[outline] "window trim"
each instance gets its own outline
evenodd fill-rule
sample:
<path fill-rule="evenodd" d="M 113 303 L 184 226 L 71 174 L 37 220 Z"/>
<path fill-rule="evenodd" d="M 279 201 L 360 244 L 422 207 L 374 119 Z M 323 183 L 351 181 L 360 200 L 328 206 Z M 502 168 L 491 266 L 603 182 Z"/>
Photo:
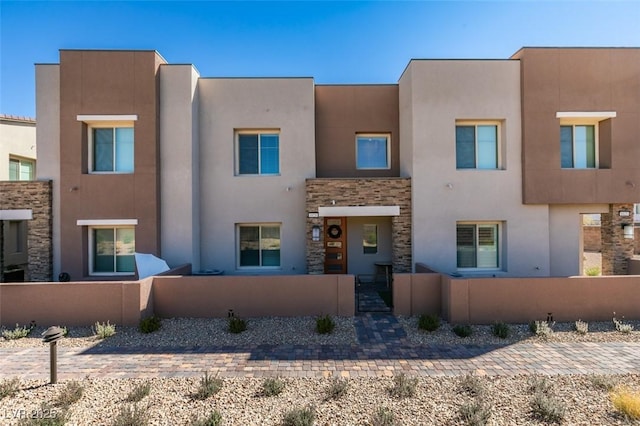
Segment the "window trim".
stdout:
<path fill-rule="evenodd" d="M 282 270 L 282 222 L 244 222 L 235 224 L 236 242 L 236 269 L 238 270 L 275 271 Z M 264 266 L 260 265 L 244 266 L 240 264 L 241 259 L 240 234 L 240 229 L 243 227 L 259 227 L 259 246 L 261 245 L 262 237 L 262 227 L 277 227 L 279 228 L 280 242 L 280 257 L 278 266 Z M 262 248 L 259 248 L 260 254 L 260 263 L 262 263 L 262 258 L 261 254 Z"/>
<path fill-rule="evenodd" d="M 134 229 L 134 242 L 135 240 L 135 225 L 120 225 L 116 224 L 112 225 L 104 224 L 101 225 L 91 225 L 87 226 L 88 240 L 88 253 L 89 257 L 88 262 L 88 272 L 89 276 L 102 276 L 106 277 L 121 276 L 135 276 L 137 272 L 134 260 L 134 270 L 131 272 L 94 272 L 94 261 L 95 257 L 94 248 L 94 235 L 93 230 L 98 229 L 113 229 L 116 236 L 116 229 Z M 116 256 L 114 249 L 114 260 Z M 135 255 L 135 249 L 134 251 L 134 257 Z"/>
<path fill-rule="evenodd" d="M 235 165 L 234 176 L 247 176 L 251 177 L 262 176 L 281 176 L 281 155 L 280 157 L 281 149 L 281 130 L 277 128 L 270 129 L 268 128 L 261 128 L 259 129 L 235 129 L 234 134 L 234 141 Z M 258 134 L 258 173 L 240 173 L 240 135 L 253 135 Z M 262 173 L 261 170 L 261 135 L 278 135 L 278 173 Z"/>
<path fill-rule="evenodd" d="M 387 133 L 383 132 L 379 133 L 373 132 L 357 132 L 355 136 L 355 154 L 356 170 L 390 170 L 392 161 L 391 156 L 391 133 Z M 358 167 L 358 142 L 359 138 L 379 138 L 381 137 L 386 138 L 386 157 L 387 163 L 386 167 Z"/>
<path fill-rule="evenodd" d="M 479 171 L 491 171 L 506 170 L 503 152 L 505 148 L 502 141 L 503 121 L 505 120 L 494 119 L 480 120 L 459 119 L 455 120 L 454 133 L 454 151 L 457 147 L 457 138 L 455 133 L 457 126 L 474 126 L 475 130 L 475 136 L 474 143 L 475 153 L 474 168 L 459 168 L 457 165 L 457 153 L 454 152 L 455 165 L 456 171 L 464 171 L 468 170 Z M 496 127 L 496 168 L 478 168 L 478 149 L 477 126 L 489 126 L 494 124 Z"/>
<path fill-rule="evenodd" d="M 503 247 L 504 247 L 503 240 L 503 234 L 504 222 L 498 221 L 458 221 L 456 224 L 456 237 L 455 241 L 456 253 L 456 270 L 462 272 L 489 272 L 502 271 L 504 258 Z M 479 240 L 478 235 L 478 228 L 481 226 L 497 226 L 497 248 L 496 252 L 497 260 L 497 267 L 474 267 L 468 268 L 462 267 L 458 267 L 457 256 L 458 245 L 457 240 L 457 229 L 459 225 L 475 225 L 475 237 L 476 244 L 474 248 L 476 251 L 476 265 L 477 263 L 477 256 Z"/>
<path fill-rule="evenodd" d="M 595 170 L 600 168 L 599 155 L 599 121 L 589 118 L 572 118 L 570 119 L 561 119 L 559 125 L 559 130 L 560 166 L 561 170 Z M 575 167 L 576 160 L 575 137 L 575 126 L 593 126 L 594 130 L 594 167 Z M 561 128 L 567 126 L 572 126 L 572 145 L 573 159 L 572 157 L 573 167 L 562 167 L 562 153 L 561 149 L 562 144 L 561 135 Z"/>

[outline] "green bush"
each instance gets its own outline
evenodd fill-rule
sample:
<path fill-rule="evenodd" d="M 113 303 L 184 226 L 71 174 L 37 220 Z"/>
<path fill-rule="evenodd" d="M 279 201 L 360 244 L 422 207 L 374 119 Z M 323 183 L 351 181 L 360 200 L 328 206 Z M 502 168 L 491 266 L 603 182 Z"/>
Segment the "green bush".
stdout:
<path fill-rule="evenodd" d="M 401 398 L 406 398 L 415 396 L 418 379 L 416 378 L 410 379 L 403 373 L 400 374 L 393 377 L 393 385 L 388 389 L 389 393 L 392 397 Z"/>
<path fill-rule="evenodd" d="M 0 382 L 0 400 L 6 397 L 11 397 L 15 395 L 19 389 L 20 383 L 20 379 L 16 378 L 11 379 L 5 379 Z"/>
<path fill-rule="evenodd" d="M 471 374 L 467 374 L 459 379 L 459 386 L 461 391 L 469 394 L 479 396 L 484 394 L 484 384 L 481 378 L 475 375 Z"/>
<path fill-rule="evenodd" d="M 532 333 L 538 336 L 545 337 L 549 337 L 553 332 L 553 326 L 555 322 L 550 323 L 546 321 L 533 321 L 529 323 L 529 328 Z"/>
<path fill-rule="evenodd" d="M 262 384 L 262 391 L 263 395 L 269 397 L 279 395 L 284 390 L 285 386 L 284 382 L 277 378 L 266 378 Z"/>
<path fill-rule="evenodd" d="M 335 327 L 335 323 L 333 319 L 328 315 L 327 315 L 316 318 L 316 331 L 320 334 L 328 334 L 333 331 Z"/>
<path fill-rule="evenodd" d="M 459 415 L 464 424 L 471 426 L 482 426 L 487 425 L 491 416 L 491 410 L 489 405 L 481 401 L 471 401 L 460 406 L 459 411 Z"/>
<path fill-rule="evenodd" d="M 396 426 L 397 424 L 395 417 L 392 411 L 385 407 L 378 407 L 377 411 L 373 415 L 371 419 L 372 426 Z"/>
<path fill-rule="evenodd" d="M 531 403 L 531 410 L 534 418 L 550 423 L 561 423 L 565 415 L 565 408 L 562 403 L 562 402 L 547 394 L 538 392 L 534 394 Z"/>
<path fill-rule="evenodd" d="M 201 419 L 197 419 L 192 422 L 190 426 L 218 426 L 222 424 L 222 416 L 220 412 L 215 409 L 208 417 Z"/>
<path fill-rule="evenodd" d="M 436 330 L 440 327 L 440 319 L 437 315 L 429 314 L 424 314 L 419 317 L 418 321 L 418 325 L 419 329 L 427 331 L 432 332 Z"/>
<path fill-rule="evenodd" d="M 2 335 L 5 339 L 10 340 L 14 340 L 26 337 L 31 333 L 32 327 L 22 326 L 16 323 L 16 327 L 12 330 L 3 330 Z"/>
<path fill-rule="evenodd" d="M 112 423 L 113 426 L 143 426 L 148 425 L 150 421 L 150 417 L 147 409 L 142 407 L 138 407 L 136 403 L 132 406 L 125 405 L 121 407 L 118 413 L 114 419 Z"/>
<path fill-rule="evenodd" d="M 587 276 L 599 276 L 601 272 L 600 268 L 596 266 L 592 267 L 586 268 L 585 272 Z"/>
<path fill-rule="evenodd" d="M 61 391 L 54 402 L 55 407 L 60 407 L 66 409 L 76 402 L 80 400 L 84 392 L 84 388 L 81 384 L 74 380 L 72 380 L 66 384 L 66 385 Z"/>
<path fill-rule="evenodd" d="M 161 327 L 161 320 L 158 316 L 153 315 L 140 320 L 139 327 L 139 331 L 146 334 L 151 333 L 160 329 Z"/>
<path fill-rule="evenodd" d="M 200 379 L 200 385 L 197 390 L 193 396 L 194 399 L 200 400 L 204 400 L 214 395 L 219 392 L 222 388 L 224 383 L 222 379 L 221 379 L 216 376 L 209 376 L 207 372 L 205 372 L 205 375 Z"/>
<path fill-rule="evenodd" d="M 315 418 L 315 408 L 311 406 L 303 408 L 296 408 L 291 410 L 286 413 L 283 419 L 283 426 L 312 426 L 314 422 Z"/>
<path fill-rule="evenodd" d="M 96 322 L 94 326 L 94 334 L 98 336 L 101 340 L 112 336 L 116 334 L 116 328 L 115 324 L 110 324 L 108 320 L 107 323 Z"/>
<path fill-rule="evenodd" d="M 460 337 L 463 338 L 469 337 L 472 333 L 472 329 L 470 325 L 455 325 L 452 330 L 455 334 Z"/>
<path fill-rule="evenodd" d="M 239 334 L 247 329 L 247 324 L 245 320 L 237 317 L 230 317 L 228 320 L 228 331 L 235 334 Z"/>
<path fill-rule="evenodd" d="M 574 327 L 576 331 L 577 332 L 583 335 L 588 333 L 588 323 L 584 321 L 578 320 L 574 323 Z"/>
<path fill-rule="evenodd" d="M 348 387 L 348 380 L 345 378 L 336 378 L 331 378 L 331 382 L 327 390 L 326 395 L 326 399 L 338 399 L 346 395 Z"/>
<path fill-rule="evenodd" d="M 509 325 L 503 322 L 497 322 L 492 325 L 492 333 L 497 337 L 498 337 L 502 339 L 506 339 L 509 335 L 510 334 L 510 330 Z"/>
<path fill-rule="evenodd" d="M 141 384 L 136 387 L 129 393 L 125 399 L 125 401 L 134 403 L 139 402 L 145 397 L 149 395 L 151 386 L 149 382 L 144 382 L 146 383 Z"/>

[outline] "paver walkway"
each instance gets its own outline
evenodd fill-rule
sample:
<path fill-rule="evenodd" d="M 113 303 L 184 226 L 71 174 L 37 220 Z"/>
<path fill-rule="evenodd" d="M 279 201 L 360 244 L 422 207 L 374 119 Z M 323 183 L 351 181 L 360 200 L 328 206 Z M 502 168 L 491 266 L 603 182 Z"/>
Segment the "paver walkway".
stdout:
<path fill-rule="evenodd" d="M 58 348 L 58 380 L 80 379 L 86 376 L 107 378 L 190 377 L 200 376 L 206 371 L 225 377 L 259 377 L 272 376 L 295 377 L 314 377 L 333 376 L 356 377 L 389 376 L 403 371 L 409 375 L 446 376 L 472 373 L 493 375 L 544 374 L 613 374 L 640 373 L 640 343 L 558 343 L 518 344 L 506 346 L 484 345 L 429 346 L 412 344 L 407 341 L 401 326 L 394 317 L 381 314 L 369 314 L 355 318 L 356 333 L 359 341 L 358 345 L 262 345 L 223 347 L 166 348 L 122 347 Z M 49 348 L 44 345 L 40 348 L 0 349 L 0 378 L 19 377 L 26 379 L 49 379 Z"/>

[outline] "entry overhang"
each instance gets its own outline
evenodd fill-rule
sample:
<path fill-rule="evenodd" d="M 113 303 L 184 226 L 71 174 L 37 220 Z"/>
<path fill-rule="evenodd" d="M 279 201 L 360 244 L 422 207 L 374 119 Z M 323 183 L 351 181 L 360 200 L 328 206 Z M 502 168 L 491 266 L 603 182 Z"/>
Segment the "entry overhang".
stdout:
<path fill-rule="evenodd" d="M 319 207 L 318 212 L 320 217 L 338 217 L 361 216 L 400 216 L 400 206 L 330 206 L 328 207 Z"/>

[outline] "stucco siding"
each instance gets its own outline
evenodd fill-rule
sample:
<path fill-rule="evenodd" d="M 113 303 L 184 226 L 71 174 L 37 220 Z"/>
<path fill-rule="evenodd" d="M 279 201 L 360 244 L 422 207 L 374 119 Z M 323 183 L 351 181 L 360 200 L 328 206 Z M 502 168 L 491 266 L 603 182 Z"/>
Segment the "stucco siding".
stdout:
<path fill-rule="evenodd" d="M 314 114 L 314 84 L 311 78 L 275 79 L 200 79 L 198 89 L 200 100 L 199 122 L 200 138 L 201 268 L 206 269 L 221 269 L 228 273 L 259 273 L 261 270 L 237 270 L 237 256 L 236 225 L 242 223 L 277 223 L 281 225 L 280 234 L 281 244 L 280 269 L 274 272 L 285 274 L 306 272 L 305 245 L 306 240 L 305 225 L 305 178 L 315 177 Z M 236 175 L 235 130 L 277 130 L 279 134 L 279 174 L 271 176 Z"/>
<path fill-rule="evenodd" d="M 492 275 L 543 276 L 549 273 L 549 256 L 548 209 L 546 205 L 522 206 L 521 169 L 520 85 L 518 61 L 412 61 L 401 79 L 400 104 L 403 108 L 401 114 L 410 114 L 410 119 L 401 118 L 401 149 L 410 146 L 412 157 L 403 157 L 404 170 L 412 169 L 413 194 L 414 261 L 424 263 L 441 272 L 456 272 L 456 222 L 498 222 L 500 226 L 500 271 L 486 271 Z M 480 121 L 489 120 L 499 122 L 499 144 L 500 162 L 498 170 L 456 169 L 456 120 Z"/>

